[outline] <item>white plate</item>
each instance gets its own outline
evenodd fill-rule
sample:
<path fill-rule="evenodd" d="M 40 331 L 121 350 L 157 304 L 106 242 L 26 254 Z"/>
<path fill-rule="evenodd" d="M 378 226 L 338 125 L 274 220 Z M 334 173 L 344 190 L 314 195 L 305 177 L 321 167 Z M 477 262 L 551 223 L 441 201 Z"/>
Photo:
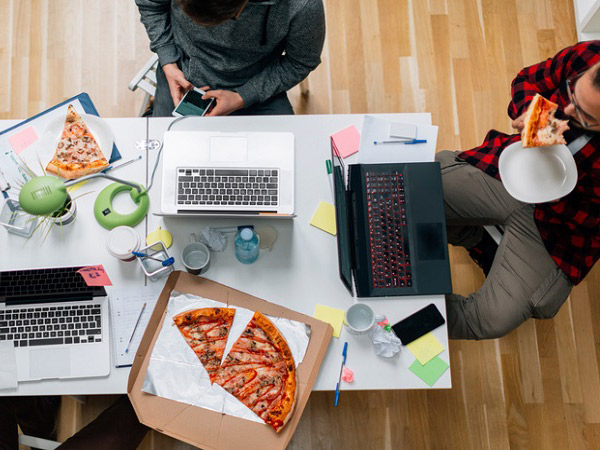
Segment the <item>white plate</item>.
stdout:
<path fill-rule="evenodd" d="M 564 197 L 574 189 L 578 178 L 577 168 L 573 156 L 566 145 L 561 144 L 557 145 L 542 147 L 523 148 L 520 140 L 505 148 L 499 159 L 499 171 L 501 179 L 508 193 L 516 199 L 526 203 L 542 203 L 552 201 Z"/>

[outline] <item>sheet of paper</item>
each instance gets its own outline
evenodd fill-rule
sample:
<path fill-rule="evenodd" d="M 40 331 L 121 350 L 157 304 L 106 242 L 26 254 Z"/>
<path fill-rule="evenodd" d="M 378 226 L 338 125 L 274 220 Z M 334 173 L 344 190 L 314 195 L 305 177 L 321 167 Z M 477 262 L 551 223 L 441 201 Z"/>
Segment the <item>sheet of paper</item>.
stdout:
<path fill-rule="evenodd" d="M 38 136 L 33 126 L 27 126 L 27 127 L 17 131 L 16 133 L 9 136 L 8 140 L 11 146 L 17 155 L 27 148 L 31 145 L 38 140 Z"/>
<path fill-rule="evenodd" d="M 211 384 L 206 370 L 194 352 L 185 341 L 171 318 L 177 314 L 193 309 L 208 307 L 228 307 L 225 303 L 188 294 L 173 292 L 167 306 L 166 316 L 152 352 L 142 391 L 155 395 L 260 423 L 265 423 L 259 417 L 236 398 L 217 384 Z M 288 344 L 297 367 L 303 360 L 310 340 L 310 327 L 303 323 L 277 317 L 267 316 L 283 335 Z M 244 330 L 255 311 L 231 305 L 236 310 L 233 324 L 229 333 L 224 355 L 226 355 Z"/>
<path fill-rule="evenodd" d="M 361 140 L 360 133 L 354 125 L 350 126 L 331 135 L 335 146 L 339 154 L 343 159 L 359 151 L 360 142 Z"/>
<path fill-rule="evenodd" d="M 109 278 L 102 264 L 97 266 L 89 266 L 81 268 L 76 272 L 81 275 L 88 286 L 112 286 L 112 283 Z"/>
<path fill-rule="evenodd" d="M 109 294 L 110 317 L 111 323 L 111 336 L 116 367 L 124 367 L 132 365 L 134 358 L 161 291 L 165 283 L 153 283 L 149 285 L 132 288 L 126 288 L 110 289 Z M 147 304 L 136 328 L 135 326 L 144 304 Z M 129 344 L 129 352 L 125 352 Z M 135 332 L 131 338 L 135 328 Z"/>
<path fill-rule="evenodd" d="M 318 206 L 310 221 L 310 225 L 314 226 L 335 236 L 337 231 L 336 227 L 335 208 L 333 205 L 323 201 L 321 201 Z"/>
<path fill-rule="evenodd" d="M 425 382 L 430 387 L 434 385 L 444 372 L 448 369 L 449 365 L 437 355 L 425 365 L 420 364 L 418 360 L 414 361 L 409 368 L 412 372 Z"/>
<path fill-rule="evenodd" d="M 17 373 L 15 349 L 12 341 L 2 341 L 0 344 L 0 361 L 2 362 L 0 365 L 0 390 L 7 389 L 17 389 Z"/>
<path fill-rule="evenodd" d="M 389 135 L 390 139 L 416 139 L 417 133 L 417 126 L 413 124 L 409 124 L 396 122 L 390 122 L 390 128 Z"/>
<path fill-rule="evenodd" d="M 360 151 L 358 155 L 358 162 L 363 164 L 368 163 L 428 162 L 434 160 L 437 140 L 438 127 L 434 126 L 421 124 L 417 125 L 417 139 L 422 139 L 427 140 L 427 143 L 409 145 L 401 143 L 385 144 L 374 145 L 374 141 L 385 141 L 390 140 L 389 134 L 392 121 L 386 120 L 365 114 L 361 135 Z"/>
<path fill-rule="evenodd" d="M 408 344 L 407 347 L 416 358 L 423 365 L 442 352 L 445 349 L 438 339 L 430 332 Z"/>
<path fill-rule="evenodd" d="M 345 312 L 346 311 L 318 304 L 316 306 L 315 312 L 313 316 L 319 320 L 329 323 L 333 328 L 333 337 L 339 338 L 341 330 L 345 316 Z"/>

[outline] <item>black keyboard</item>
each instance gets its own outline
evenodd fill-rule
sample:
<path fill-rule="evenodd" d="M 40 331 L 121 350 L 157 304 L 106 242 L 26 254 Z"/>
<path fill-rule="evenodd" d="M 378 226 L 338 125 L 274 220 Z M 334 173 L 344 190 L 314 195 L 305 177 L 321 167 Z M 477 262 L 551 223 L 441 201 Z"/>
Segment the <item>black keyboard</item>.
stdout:
<path fill-rule="evenodd" d="M 373 284 L 373 288 L 399 288 L 412 286 L 411 270 L 403 173 L 397 170 L 388 173 L 376 172 L 366 172 L 367 211 L 369 228 L 370 254 Z"/>
<path fill-rule="evenodd" d="M 177 205 L 208 205 L 212 206 L 225 205 L 252 206 L 260 206 L 272 208 L 278 206 L 279 190 L 279 169 L 225 169 L 178 168 L 178 182 Z"/>
<path fill-rule="evenodd" d="M 104 288 L 87 286 L 82 276 L 76 272 L 83 267 L 61 267 L 59 268 L 20 270 L 0 272 L 0 299 L 11 300 L 23 300 L 75 298 L 85 296 L 91 298 L 92 295 L 101 296 L 105 295 Z"/>
<path fill-rule="evenodd" d="M 46 307 L 26 307 L 8 308 L 0 311 L 0 341 L 13 341 L 15 347 L 22 347 L 46 345 L 77 344 L 102 342 L 102 334 L 101 305 L 94 303 L 80 305 L 66 305 Z"/>

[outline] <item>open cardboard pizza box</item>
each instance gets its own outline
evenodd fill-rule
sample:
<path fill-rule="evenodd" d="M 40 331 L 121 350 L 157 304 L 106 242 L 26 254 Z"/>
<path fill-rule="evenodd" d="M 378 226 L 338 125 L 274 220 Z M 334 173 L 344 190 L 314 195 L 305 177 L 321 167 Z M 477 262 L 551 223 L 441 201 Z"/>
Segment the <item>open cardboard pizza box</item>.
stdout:
<path fill-rule="evenodd" d="M 329 324 L 209 280 L 178 271 L 171 274 L 159 298 L 136 355 L 128 382 L 128 394 L 139 419 L 144 424 L 160 432 L 204 449 L 284 449 L 292 437 L 307 402 L 332 335 L 332 329 Z M 154 345 L 162 328 L 163 321 L 171 319 L 166 317 L 166 309 L 172 290 L 188 293 L 275 316 L 303 322 L 311 326 L 310 340 L 303 360 L 297 368 L 298 385 L 295 411 L 283 430 L 278 434 L 269 426 L 167 399 L 142 392 L 142 387 Z"/>

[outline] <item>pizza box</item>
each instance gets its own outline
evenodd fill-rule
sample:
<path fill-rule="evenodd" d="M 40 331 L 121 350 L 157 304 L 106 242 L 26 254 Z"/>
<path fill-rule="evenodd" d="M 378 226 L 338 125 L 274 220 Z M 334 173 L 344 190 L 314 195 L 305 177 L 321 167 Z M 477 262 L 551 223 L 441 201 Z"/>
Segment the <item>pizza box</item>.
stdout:
<path fill-rule="evenodd" d="M 135 357 L 128 381 L 128 395 L 140 421 L 144 424 L 158 431 L 174 438 L 204 449 L 226 450 L 231 449 L 285 449 L 292 437 L 308 400 L 332 335 L 332 329 L 329 324 L 281 306 L 266 301 L 218 283 L 177 270 L 170 275 L 158 300 Z M 269 426 L 145 393 L 142 388 L 152 351 L 161 329 L 164 320 L 170 320 L 166 316 L 166 309 L 172 290 L 192 294 L 271 315 L 282 317 L 302 322 L 311 326 L 311 334 L 309 344 L 304 358 L 297 368 L 297 399 L 293 415 L 281 432 L 277 433 Z"/>

